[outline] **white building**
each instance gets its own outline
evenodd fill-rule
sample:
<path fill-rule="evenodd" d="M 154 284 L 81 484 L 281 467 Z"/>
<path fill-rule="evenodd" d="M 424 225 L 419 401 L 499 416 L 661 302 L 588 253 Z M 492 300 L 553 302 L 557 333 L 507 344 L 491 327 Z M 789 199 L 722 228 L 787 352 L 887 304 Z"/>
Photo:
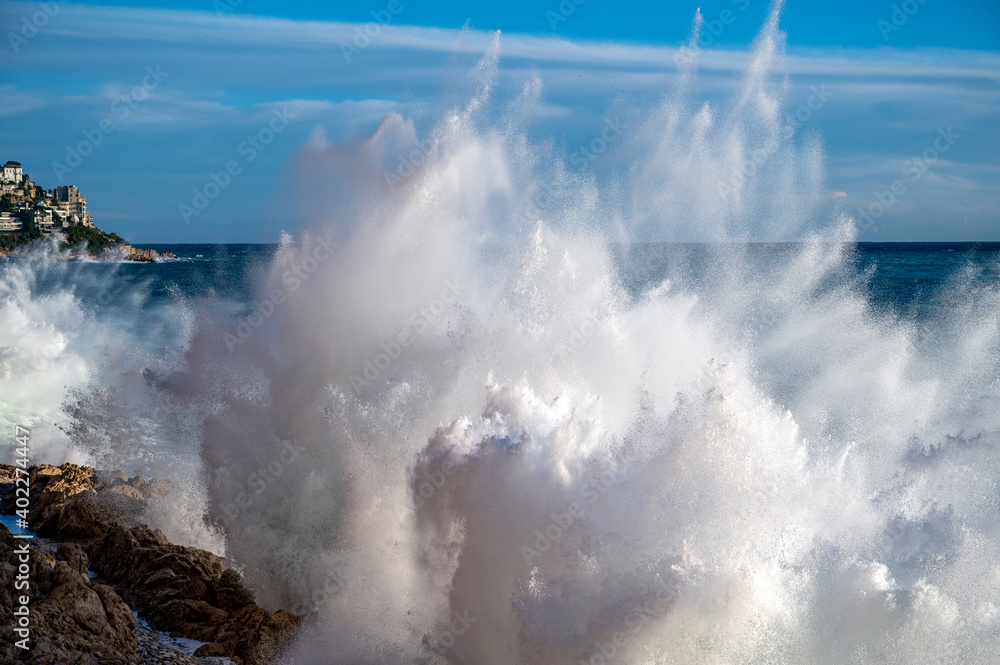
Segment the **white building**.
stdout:
<path fill-rule="evenodd" d="M 32 218 L 35 224 L 44 232 L 50 232 L 56 226 L 56 221 L 53 216 L 53 210 L 44 204 L 40 204 L 32 210 Z M 67 227 L 70 223 L 64 219 L 62 223 L 62 227 Z"/>
<path fill-rule="evenodd" d="M 0 215 L 0 232 L 13 232 L 22 231 L 23 225 L 20 219 L 9 212 L 2 212 Z"/>
<path fill-rule="evenodd" d="M 23 179 L 23 170 L 20 163 L 12 161 L 9 161 L 3 166 L 2 177 L 3 182 L 20 183 Z"/>

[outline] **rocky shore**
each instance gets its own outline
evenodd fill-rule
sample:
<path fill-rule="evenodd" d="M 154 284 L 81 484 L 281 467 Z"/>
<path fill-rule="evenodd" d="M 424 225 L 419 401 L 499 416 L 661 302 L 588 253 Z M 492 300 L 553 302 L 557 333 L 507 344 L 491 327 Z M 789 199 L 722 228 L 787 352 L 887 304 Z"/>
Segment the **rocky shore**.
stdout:
<path fill-rule="evenodd" d="M 86 254 L 100 260 L 131 261 L 139 262 L 154 263 L 162 259 L 177 259 L 175 254 L 168 252 L 161 253 L 152 249 L 137 248 L 123 241 L 96 254 Z"/>
<path fill-rule="evenodd" d="M 107 665 L 208 662 L 199 658 L 229 658 L 234 665 L 263 665 L 274 662 L 294 638 L 303 619 L 282 609 L 271 614 L 255 604 L 253 593 L 223 559 L 207 551 L 171 544 L 160 531 L 137 522 L 147 501 L 170 486 L 115 472 L 100 472 L 70 463 L 58 467 L 43 465 L 29 469 L 30 523 L 36 529 L 37 541 L 17 540 L 0 524 L 0 663 Z M 31 649 L 17 649 L 14 610 L 16 597 L 15 580 L 23 558 L 29 558 Z M 14 513 L 17 467 L 0 464 L 0 513 Z M 138 624 L 133 611 L 153 630 L 205 643 L 190 657 L 162 644 L 155 633 Z M 29 554 L 17 552 L 27 542 Z"/>
<path fill-rule="evenodd" d="M 152 249 L 146 249 L 136 248 L 128 244 L 126 260 L 132 261 L 147 262 L 151 263 L 161 259 L 167 258 L 176 259 L 177 256 L 169 252 L 160 253 Z"/>

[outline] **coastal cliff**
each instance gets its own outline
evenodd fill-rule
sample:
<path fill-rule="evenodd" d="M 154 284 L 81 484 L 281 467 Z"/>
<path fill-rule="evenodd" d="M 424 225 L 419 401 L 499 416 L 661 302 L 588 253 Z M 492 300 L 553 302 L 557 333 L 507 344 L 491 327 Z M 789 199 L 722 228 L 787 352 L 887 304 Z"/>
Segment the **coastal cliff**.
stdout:
<path fill-rule="evenodd" d="M 0 256 L 9 255 L 19 248 L 48 237 L 57 237 L 61 249 L 70 251 L 71 256 L 83 254 L 92 258 L 153 262 L 160 258 L 177 258 L 170 254 L 160 254 L 156 251 L 135 248 L 115 233 L 106 233 L 97 227 L 88 210 L 86 198 L 78 188 L 72 185 L 62 186 L 47 190 L 32 181 L 19 162 L 8 160 L 0 171 Z"/>

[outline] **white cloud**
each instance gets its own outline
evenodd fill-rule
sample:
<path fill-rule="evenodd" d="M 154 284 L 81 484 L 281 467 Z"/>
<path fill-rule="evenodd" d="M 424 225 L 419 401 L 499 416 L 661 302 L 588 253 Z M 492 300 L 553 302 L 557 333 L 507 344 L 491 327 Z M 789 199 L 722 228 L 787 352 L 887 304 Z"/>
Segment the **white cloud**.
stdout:
<path fill-rule="evenodd" d="M 342 58 L 341 44 L 354 44 L 355 31 L 364 24 L 329 21 L 308 21 L 230 14 L 221 19 L 215 12 L 83 5 L 65 5 L 59 17 L 46 27 L 46 33 L 66 38 L 111 43 L 118 41 L 188 45 L 195 48 L 217 46 L 267 47 L 276 51 L 321 51 Z M 1000 83 L 1000 54 L 992 52 L 933 49 L 901 50 L 882 48 L 874 50 L 850 49 L 798 49 L 783 57 L 783 68 L 792 74 L 863 77 L 896 77 L 906 79 L 967 78 Z M 528 60 L 543 63 L 632 70 L 637 69 L 672 70 L 679 46 L 658 46 L 600 41 L 571 41 L 555 36 L 507 34 L 502 36 L 504 58 Z M 387 24 L 352 61 L 363 61 L 366 51 L 410 50 L 448 54 L 460 52 L 477 54 L 486 51 L 494 35 L 490 32 Z M 743 51 L 703 50 L 699 58 L 701 70 L 741 71 L 747 57 Z M 34 4 L 15 2 L 2 24 L 5 30 L 16 22 L 15 17 L 30 10 Z"/>

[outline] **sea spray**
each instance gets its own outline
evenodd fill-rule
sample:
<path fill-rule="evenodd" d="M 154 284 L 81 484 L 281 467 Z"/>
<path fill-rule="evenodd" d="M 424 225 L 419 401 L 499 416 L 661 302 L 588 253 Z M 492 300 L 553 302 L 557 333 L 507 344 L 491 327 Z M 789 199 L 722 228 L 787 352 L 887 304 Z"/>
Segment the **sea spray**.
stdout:
<path fill-rule="evenodd" d="M 781 43 L 775 7 L 753 53 L 748 74 L 730 109 L 693 105 L 683 96 L 671 97 L 622 140 L 621 152 L 595 163 L 594 176 L 562 180 L 560 206 L 530 207 L 536 188 L 562 169 L 509 124 L 480 115 L 489 100 L 479 97 L 442 119 L 438 148 L 401 189 L 359 197 L 341 257 L 355 264 L 319 280 L 306 305 L 280 348 L 300 350 L 313 365 L 279 375 L 306 400 L 294 402 L 295 420 L 315 463 L 294 503 L 325 511 L 322 519 L 281 508 L 300 522 L 283 533 L 297 545 L 318 547 L 326 562 L 348 557 L 359 577 L 339 590 L 300 640 L 298 662 L 898 662 L 928 662 L 960 651 L 970 661 L 987 662 L 998 643 L 989 637 L 999 579 L 982 557 L 986 529 L 965 534 L 958 525 L 981 513 L 974 500 L 940 506 L 939 481 L 969 463 L 945 456 L 912 467 L 914 437 L 953 437 L 971 421 L 940 395 L 959 382 L 988 403 L 997 403 L 996 381 L 964 378 L 981 361 L 996 372 L 997 336 L 983 332 L 975 356 L 952 355 L 948 363 L 912 324 L 874 313 L 856 282 L 838 282 L 853 234 L 851 221 L 826 203 L 818 142 L 799 144 L 784 130 L 781 97 L 769 80 Z M 377 330 L 416 306 L 448 271 L 476 286 L 441 331 L 419 342 L 377 392 L 350 393 L 337 367 L 377 351 Z M 607 251 L 609 238 L 726 241 L 676 250 L 676 262 L 638 289 Z M 975 424 L 980 469 L 995 469 L 996 417 Z M 525 208 L 537 213 L 527 236 L 508 235 Z M 732 243 L 749 239 L 805 241 L 801 245 L 752 247 Z M 996 315 L 972 307 L 963 315 L 990 330 Z M 956 581 L 973 570 L 989 580 L 986 590 Z M 477 619 L 458 635 L 449 624 L 457 613 Z M 553 353 L 570 339 L 584 346 L 576 353 Z M 737 182 L 736 190 L 719 198 L 718 183 Z M 766 163 L 732 178 L 750 158 Z M 532 164 L 530 179 L 510 164 Z M 299 566 L 305 580 L 320 573 Z M 356 163 L 380 163 L 377 153 Z"/>
<path fill-rule="evenodd" d="M 155 524 L 175 540 L 224 552 L 224 541 L 198 515 L 205 512 L 207 495 L 202 478 L 203 467 L 197 452 L 204 405 L 169 401 L 159 380 L 181 367 L 189 345 L 195 315 L 180 296 L 153 305 L 147 284 L 122 278 L 120 263 L 76 262 L 52 240 L 45 239 L 0 265 L 0 423 L 20 422 L 33 425 L 32 464 L 73 462 L 169 480 L 176 490 L 151 505 L 143 519 Z"/>

